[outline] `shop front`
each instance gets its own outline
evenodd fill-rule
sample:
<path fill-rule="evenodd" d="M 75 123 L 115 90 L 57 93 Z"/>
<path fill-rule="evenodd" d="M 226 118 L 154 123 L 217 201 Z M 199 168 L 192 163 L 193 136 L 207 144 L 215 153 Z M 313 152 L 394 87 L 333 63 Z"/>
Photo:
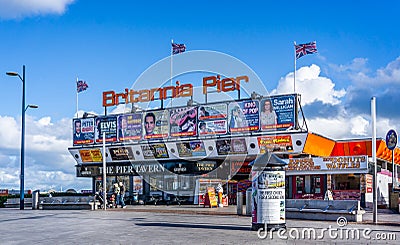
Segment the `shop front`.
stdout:
<path fill-rule="evenodd" d="M 286 169 L 286 180 L 288 184 L 288 198 L 299 199 L 324 199 L 328 189 L 333 192 L 333 199 L 338 200 L 345 200 L 354 199 L 361 200 L 362 193 L 365 193 L 365 185 L 363 180 L 368 172 L 367 164 L 368 156 L 363 155 L 359 156 L 349 156 L 327 157 L 301 158 L 293 158 L 289 159 Z"/>

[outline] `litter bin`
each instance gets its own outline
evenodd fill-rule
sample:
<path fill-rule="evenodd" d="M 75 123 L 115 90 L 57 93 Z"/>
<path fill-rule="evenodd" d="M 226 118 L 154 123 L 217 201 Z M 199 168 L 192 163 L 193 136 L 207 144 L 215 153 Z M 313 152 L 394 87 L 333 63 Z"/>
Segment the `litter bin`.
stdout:
<path fill-rule="evenodd" d="M 34 192 L 33 190 L 32 197 L 32 209 L 39 209 L 39 195 L 40 191 L 39 190 L 35 190 Z"/>
<path fill-rule="evenodd" d="M 237 215 L 242 215 L 243 213 L 243 193 L 241 192 L 237 192 Z"/>
<path fill-rule="evenodd" d="M 266 229 L 269 230 L 273 228 L 276 230 L 286 228 L 285 213 L 285 174 L 284 167 L 286 163 L 274 154 L 268 152 L 251 162 L 252 168 L 251 174 L 252 186 L 251 200 L 252 206 L 251 214 L 252 218 L 252 230 Z"/>
<path fill-rule="evenodd" d="M 246 216 L 251 216 L 252 210 L 252 188 L 248 188 L 246 192 Z"/>

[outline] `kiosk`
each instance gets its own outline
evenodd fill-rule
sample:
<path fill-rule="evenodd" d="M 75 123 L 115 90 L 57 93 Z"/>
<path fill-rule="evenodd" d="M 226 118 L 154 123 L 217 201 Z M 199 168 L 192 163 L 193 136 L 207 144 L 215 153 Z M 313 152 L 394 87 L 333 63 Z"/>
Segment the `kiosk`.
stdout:
<path fill-rule="evenodd" d="M 285 212 L 285 172 L 284 167 L 286 163 L 274 154 L 267 152 L 251 162 L 252 168 L 251 174 L 252 188 L 251 200 L 252 206 L 252 230 L 266 229 L 269 230 L 273 228 L 277 230 L 282 228 L 286 229 Z"/>

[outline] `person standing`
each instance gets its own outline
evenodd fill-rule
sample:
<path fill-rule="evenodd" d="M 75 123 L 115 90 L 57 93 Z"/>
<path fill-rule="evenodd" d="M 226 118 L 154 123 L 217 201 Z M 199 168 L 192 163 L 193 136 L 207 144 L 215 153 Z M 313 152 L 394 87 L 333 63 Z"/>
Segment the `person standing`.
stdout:
<path fill-rule="evenodd" d="M 114 183 L 113 192 L 113 194 L 115 198 L 115 206 L 113 203 L 113 207 L 118 207 L 120 199 L 120 189 L 118 183 Z"/>
<path fill-rule="evenodd" d="M 124 182 L 119 182 L 119 187 L 120 191 L 119 196 L 119 203 L 121 206 L 121 208 L 126 208 L 126 203 L 125 205 L 124 198 L 126 189 L 123 183 Z"/>

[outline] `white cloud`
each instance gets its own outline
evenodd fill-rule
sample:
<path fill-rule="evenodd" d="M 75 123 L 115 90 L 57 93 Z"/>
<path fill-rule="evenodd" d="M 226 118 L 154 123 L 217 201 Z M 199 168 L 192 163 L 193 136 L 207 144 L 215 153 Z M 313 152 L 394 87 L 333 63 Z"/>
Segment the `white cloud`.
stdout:
<path fill-rule="evenodd" d="M 64 13 L 68 5 L 73 3 L 76 0 L 0 0 L 0 18 L 7 19 L 16 19 L 25 17 L 29 16 L 40 15 L 52 14 L 56 14 L 60 15 Z"/>
<path fill-rule="evenodd" d="M 44 191 L 52 188 L 57 190 L 70 188 L 81 189 L 91 189 L 91 180 L 86 178 L 77 178 L 74 167 L 76 163 L 68 151 L 68 147 L 72 146 L 72 124 L 71 119 L 63 119 L 53 123 L 50 117 L 43 117 L 38 120 L 28 115 L 26 116 L 25 155 L 25 183 L 26 189 L 39 189 Z M 0 117 L 0 150 L 0 187 L 19 189 L 20 157 L 20 124 L 14 117 Z"/>
<path fill-rule="evenodd" d="M 302 104 L 305 105 L 310 104 L 317 101 L 321 101 L 322 103 L 327 104 L 335 105 L 340 103 L 340 98 L 342 98 L 346 93 L 344 89 L 338 90 L 334 89 L 335 85 L 330 78 L 322 77 L 320 75 L 320 67 L 314 64 L 309 67 L 302 67 L 296 71 L 296 93 L 301 93 Z M 277 89 L 273 90 L 270 94 L 280 94 L 293 93 L 293 89 L 294 83 L 293 73 L 289 73 L 284 77 L 280 79 Z"/>

